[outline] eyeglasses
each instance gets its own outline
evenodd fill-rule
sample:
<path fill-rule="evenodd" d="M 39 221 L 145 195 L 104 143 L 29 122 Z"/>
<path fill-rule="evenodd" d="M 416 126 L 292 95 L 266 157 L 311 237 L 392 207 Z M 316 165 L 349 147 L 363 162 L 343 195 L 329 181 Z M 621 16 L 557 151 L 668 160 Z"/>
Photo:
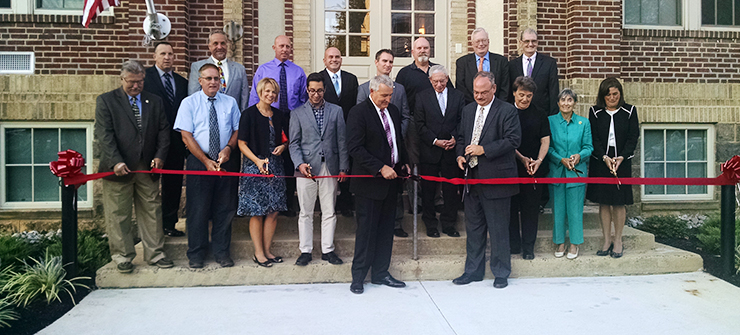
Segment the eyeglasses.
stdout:
<path fill-rule="evenodd" d="M 122 78 L 127 84 L 132 85 L 136 85 L 143 86 L 144 82 L 144 80 L 132 81 L 134 80 L 127 80 L 126 78 Z"/>
<path fill-rule="evenodd" d="M 538 44 L 538 40 L 522 40 L 522 43 L 526 45 L 531 44 L 529 43 L 534 44 Z"/>
<path fill-rule="evenodd" d="M 206 81 L 220 81 L 220 77 L 200 77 L 200 79 L 204 79 Z"/>
<path fill-rule="evenodd" d="M 324 89 L 312 90 L 314 89 L 310 89 L 308 90 L 307 90 L 309 94 L 321 94 L 325 93 L 325 90 Z"/>

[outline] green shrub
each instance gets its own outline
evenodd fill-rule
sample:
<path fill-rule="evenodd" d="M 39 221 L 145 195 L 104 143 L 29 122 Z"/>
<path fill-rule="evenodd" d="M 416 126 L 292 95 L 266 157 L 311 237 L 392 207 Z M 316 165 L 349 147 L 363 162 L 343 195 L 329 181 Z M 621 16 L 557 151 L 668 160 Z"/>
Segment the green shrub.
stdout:
<path fill-rule="evenodd" d="M 107 238 L 101 230 L 95 229 L 79 231 L 78 236 L 78 250 L 77 254 L 78 268 L 79 273 L 92 275 L 98 269 L 111 261 L 110 252 Z M 49 246 L 49 252 L 56 257 L 62 254 L 62 247 L 61 240 L 59 240 Z"/>
<path fill-rule="evenodd" d="M 0 302 L 0 328 L 10 327 L 9 321 L 18 320 L 19 314 L 13 310 L 12 304 L 7 301 L 7 299 L 2 299 Z"/>
<path fill-rule="evenodd" d="M 719 216 L 712 216 L 704 222 L 704 224 L 699 228 L 697 236 L 696 236 L 702 246 L 702 250 L 716 255 L 720 254 L 720 238 L 721 233 L 720 229 L 721 223 Z M 735 226 L 735 237 L 736 245 L 740 240 L 740 219 L 736 217 Z"/>
<path fill-rule="evenodd" d="M 0 293 L 5 294 L 7 299 L 10 303 L 20 307 L 26 307 L 31 303 L 39 299 L 44 298 L 48 304 L 55 300 L 61 302 L 60 293 L 65 292 L 74 300 L 72 292 L 76 292 L 76 287 L 88 287 L 75 281 L 89 279 L 86 277 L 80 277 L 69 280 L 65 279 L 66 273 L 63 267 L 61 256 L 52 256 L 48 250 L 44 253 L 44 258 L 40 261 L 33 258 L 29 258 L 36 264 L 29 264 L 25 261 L 22 270 L 18 271 L 10 270 L 8 279 L 0 290 Z"/>
<path fill-rule="evenodd" d="M 5 267 L 10 267 L 14 269 L 18 269 L 23 265 L 23 261 L 29 257 L 36 257 L 40 256 L 42 244 L 38 243 L 29 243 L 21 239 L 8 235 L 0 236 L 0 266 Z"/>
<path fill-rule="evenodd" d="M 636 228 L 655 235 L 656 238 L 687 238 L 691 235 L 691 231 L 686 222 L 687 221 L 681 220 L 675 216 L 658 215 L 645 218 L 644 219 L 641 224 L 637 225 Z"/>

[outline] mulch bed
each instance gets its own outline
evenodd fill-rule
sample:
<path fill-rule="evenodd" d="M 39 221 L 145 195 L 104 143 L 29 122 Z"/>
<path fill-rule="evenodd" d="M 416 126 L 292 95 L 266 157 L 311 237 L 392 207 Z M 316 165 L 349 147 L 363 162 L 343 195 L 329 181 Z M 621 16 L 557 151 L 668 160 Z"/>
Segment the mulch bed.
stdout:
<path fill-rule="evenodd" d="M 721 259 L 719 256 L 705 252 L 701 249 L 699 241 L 696 237 L 690 237 L 689 239 L 667 238 L 661 238 L 655 237 L 656 242 L 664 244 L 687 251 L 699 254 L 702 258 L 705 271 L 734 285 L 740 287 L 740 274 L 726 275 L 721 269 Z"/>

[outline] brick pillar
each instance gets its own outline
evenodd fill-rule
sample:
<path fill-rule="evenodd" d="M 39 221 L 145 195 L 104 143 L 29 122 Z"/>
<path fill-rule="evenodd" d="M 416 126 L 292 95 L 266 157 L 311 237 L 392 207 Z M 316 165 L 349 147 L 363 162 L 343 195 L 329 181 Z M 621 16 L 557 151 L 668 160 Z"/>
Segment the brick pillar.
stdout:
<path fill-rule="evenodd" d="M 509 52 L 513 55 L 515 51 L 517 58 L 522 52 L 519 47 L 519 33 L 527 28 L 531 28 L 537 30 L 537 0 L 517 0 L 516 7 L 517 14 L 516 18 L 518 26 L 516 29 L 516 34 L 514 37 L 514 43 L 515 47 Z"/>
<path fill-rule="evenodd" d="M 243 0 L 223 0 L 223 23 L 222 27 L 228 23 L 232 21 L 236 22 L 238 24 L 243 26 L 244 21 L 243 20 Z M 241 63 L 243 60 L 243 53 L 241 40 L 236 43 L 231 45 L 231 49 L 229 51 L 229 58 L 237 62 Z M 245 28 L 245 33 L 247 32 Z"/>
<path fill-rule="evenodd" d="M 591 78 L 598 79 L 613 76 L 619 76 L 621 59 L 620 52 L 622 6 L 620 0 L 569 0 L 567 8 L 567 42 L 568 46 L 566 68 L 566 79 L 577 78 Z"/>

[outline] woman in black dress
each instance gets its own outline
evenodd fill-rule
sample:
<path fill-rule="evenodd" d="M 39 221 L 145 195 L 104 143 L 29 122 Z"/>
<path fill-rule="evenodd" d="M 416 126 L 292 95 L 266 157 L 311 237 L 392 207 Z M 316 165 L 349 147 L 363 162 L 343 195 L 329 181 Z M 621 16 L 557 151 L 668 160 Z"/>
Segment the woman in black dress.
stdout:
<path fill-rule="evenodd" d="M 617 79 L 612 77 L 604 80 L 600 85 L 595 106 L 591 107 L 589 113 L 589 120 L 591 124 L 594 150 L 591 157 L 589 177 L 610 177 L 627 178 L 632 176 L 631 169 L 631 164 L 638 141 L 639 133 L 639 123 L 636 107 L 625 103 L 622 86 Z M 626 217 L 626 205 L 633 205 L 632 185 L 590 184 L 587 191 L 587 199 L 600 205 L 599 212 L 604 238 L 604 245 L 596 254 L 600 256 L 609 255 L 614 258 L 622 257 L 624 249 L 622 241 L 622 234 Z M 614 237 L 610 234 L 614 225 Z"/>
<path fill-rule="evenodd" d="M 243 111 L 240 121 L 238 136 L 238 145 L 244 157 L 242 165 L 242 172 L 253 174 L 272 174 L 278 176 L 284 175 L 283 161 L 281 155 L 287 148 L 289 142 L 283 140 L 283 133 L 287 128 L 287 121 L 283 117 L 282 112 L 270 105 L 275 100 L 280 89 L 276 81 L 270 78 L 263 78 L 257 85 L 256 90 L 261 101 Z M 278 211 L 286 211 L 286 187 L 284 178 L 247 177 L 240 177 L 239 202 L 237 214 L 241 216 L 251 216 L 249 225 L 250 235 L 254 245 L 254 252 L 253 261 L 261 266 L 270 267 L 274 263 L 282 263 L 282 257 L 273 255 L 270 251 L 271 244 L 276 228 Z"/>

